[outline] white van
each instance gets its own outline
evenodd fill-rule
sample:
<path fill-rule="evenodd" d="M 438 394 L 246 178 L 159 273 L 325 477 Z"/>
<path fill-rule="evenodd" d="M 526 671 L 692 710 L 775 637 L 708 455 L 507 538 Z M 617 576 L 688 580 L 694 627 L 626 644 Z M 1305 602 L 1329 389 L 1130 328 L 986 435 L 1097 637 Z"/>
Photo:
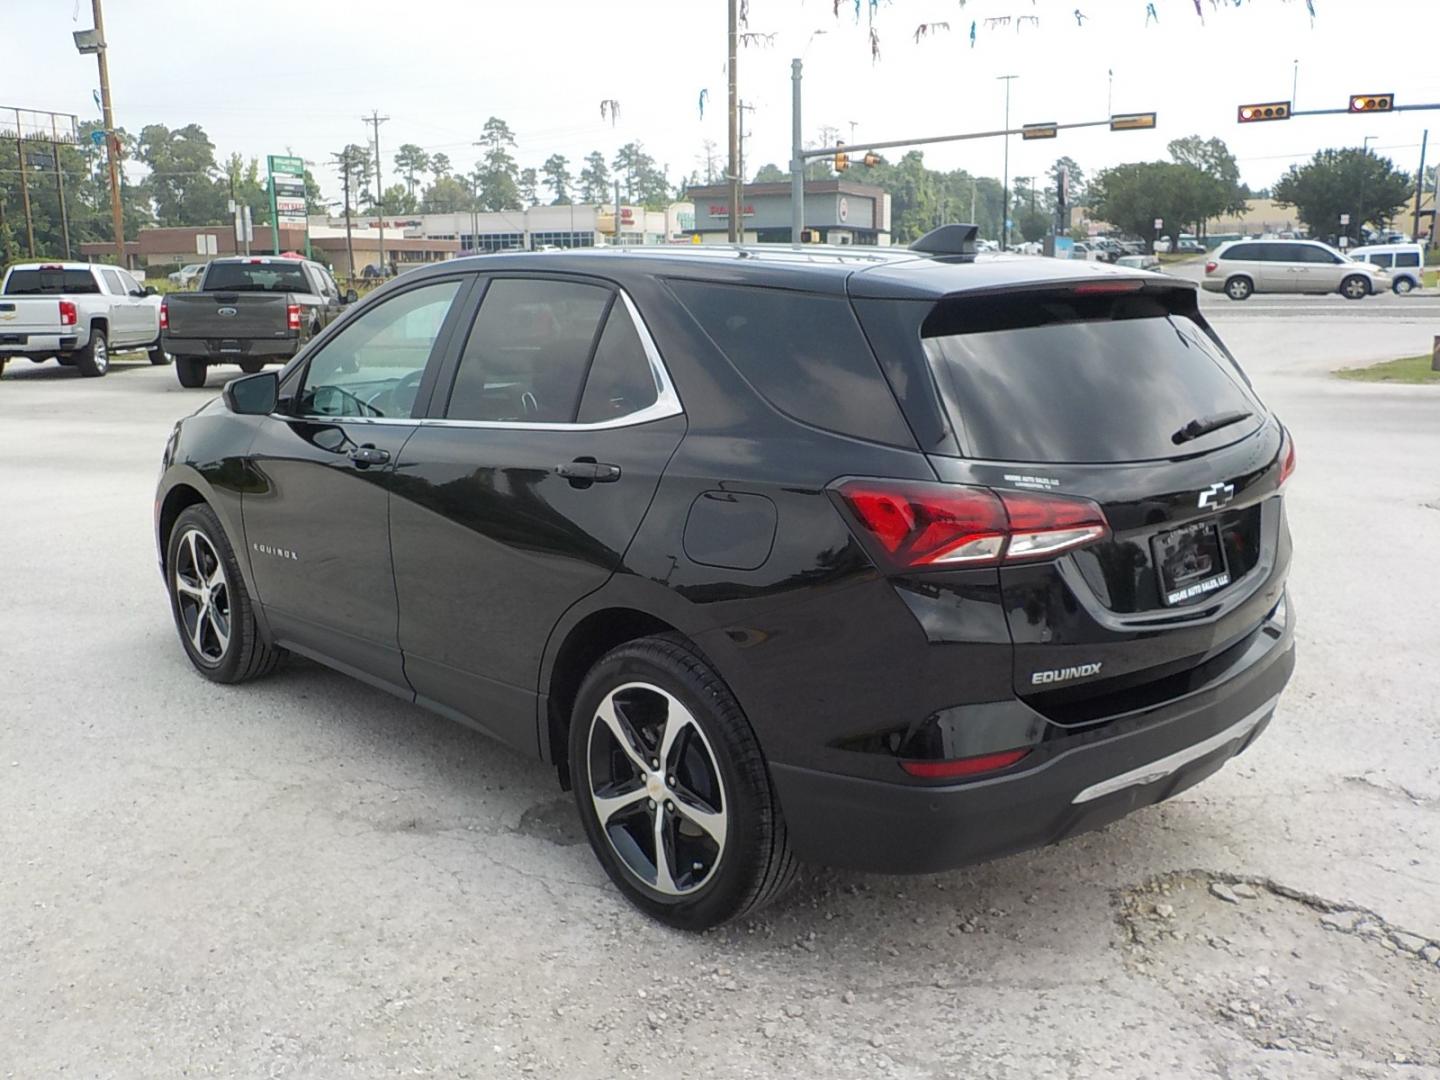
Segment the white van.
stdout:
<path fill-rule="evenodd" d="M 1423 286 L 1424 248 L 1421 244 L 1408 242 L 1365 246 L 1352 249 L 1347 253 L 1352 260 L 1370 263 L 1390 270 L 1393 292 L 1403 295 Z"/>

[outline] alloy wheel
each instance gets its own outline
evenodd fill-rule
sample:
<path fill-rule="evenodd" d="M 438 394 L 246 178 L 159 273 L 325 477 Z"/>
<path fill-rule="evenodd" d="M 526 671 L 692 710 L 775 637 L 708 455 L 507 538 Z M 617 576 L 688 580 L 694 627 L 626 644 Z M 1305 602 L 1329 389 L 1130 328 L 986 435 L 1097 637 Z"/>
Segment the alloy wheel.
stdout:
<path fill-rule="evenodd" d="M 231 612 L 230 591 L 223 564 L 213 544 L 202 531 L 192 528 L 183 535 L 176 550 L 173 572 L 173 587 L 182 626 L 194 653 L 200 661 L 210 666 L 218 665 L 225 657 L 231 637 Z"/>
<path fill-rule="evenodd" d="M 1408 294 L 1414 287 L 1412 282 L 1407 278 L 1403 278 L 1396 281 L 1393 287 L 1396 293 L 1402 295 Z"/>
<path fill-rule="evenodd" d="M 1365 297 L 1369 292 L 1368 287 L 1363 279 L 1357 277 L 1353 277 L 1346 280 L 1343 286 L 1343 291 L 1345 296 L 1350 299 L 1359 299 Z"/>
<path fill-rule="evenodd" d="M 725 853 L 728 827 L 728 801 L 712 747 L 690 710 L 672 695 L 651 683 L 631 682 L 610 690 L 595 710 L 587 740 L 586 777 L 600 829 L 615 856 L 636 880 L 668 898 L 692 894 L 712 879 Z"/>
<path fill-rule="evenodd" d="M 104 373 L 108 368 L 108 342 L 103 334 L 96 334 L 91 345 L 92 359 L 95 369 L 100 373 Z"/>

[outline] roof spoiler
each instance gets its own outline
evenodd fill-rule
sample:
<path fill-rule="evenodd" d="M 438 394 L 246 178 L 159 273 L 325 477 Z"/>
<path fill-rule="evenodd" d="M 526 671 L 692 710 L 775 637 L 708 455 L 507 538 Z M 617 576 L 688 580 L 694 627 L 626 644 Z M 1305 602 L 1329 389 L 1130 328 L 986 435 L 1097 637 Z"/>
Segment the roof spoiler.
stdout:
<path fill-rule="evenodd" d="M 910 250 L 926 254 L 952 257 L 962 256 L 974 257 L 977 253 L 978 224 L 947 224 L 933 229 L 909 245 Z"/>

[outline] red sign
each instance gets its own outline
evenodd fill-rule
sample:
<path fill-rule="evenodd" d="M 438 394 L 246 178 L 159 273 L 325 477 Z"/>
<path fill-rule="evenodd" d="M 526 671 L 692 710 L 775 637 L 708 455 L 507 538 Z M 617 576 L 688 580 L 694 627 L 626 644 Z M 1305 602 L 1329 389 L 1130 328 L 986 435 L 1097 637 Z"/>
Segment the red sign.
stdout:
<path fill-rule="evenodd" d="M 708 208 L 709 215 L 713 217 L 729 217 L 729 209 L 728 205 L 722 204 L 710 204 Z M 742 216 L 755 216 L 755 209 L 753 204 L 745 204 L 742 208 Z"/>

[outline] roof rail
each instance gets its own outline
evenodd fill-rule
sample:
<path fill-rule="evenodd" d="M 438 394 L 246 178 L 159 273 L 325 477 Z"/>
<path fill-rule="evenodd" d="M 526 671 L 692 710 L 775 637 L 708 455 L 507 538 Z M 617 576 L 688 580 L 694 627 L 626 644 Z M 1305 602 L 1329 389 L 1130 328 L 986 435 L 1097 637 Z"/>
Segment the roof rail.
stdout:
<path fill-rule="evenodd" d="M 944 256 L 973 256 L 977 254 L 978 224 L 946 224 L 931 230 L 909 245 L 910 250 L 931 255 Z"/>

